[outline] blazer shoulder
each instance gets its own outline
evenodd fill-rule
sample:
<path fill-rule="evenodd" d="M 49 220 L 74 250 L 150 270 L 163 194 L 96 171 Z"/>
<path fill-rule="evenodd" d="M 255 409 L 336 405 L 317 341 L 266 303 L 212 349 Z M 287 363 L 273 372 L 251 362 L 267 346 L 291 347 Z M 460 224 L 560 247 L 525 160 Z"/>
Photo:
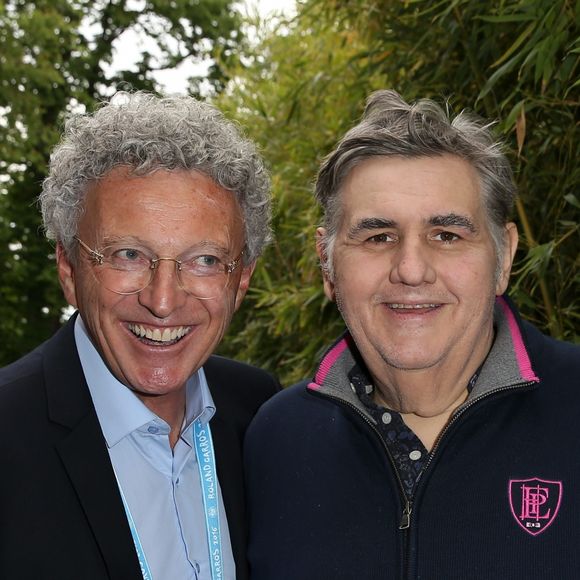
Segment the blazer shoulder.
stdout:
<path fill-rule="evenodd" d="M 0 369 L 0 415 L 4 426 L 15 421 L 20 421 L 25 416 L 32 417 L 36 402 L 44 400 L 44 384 L 43 359 L 40 349 L 38 348 L 16 361 Z"/>
<path fill-rule="evenodd" d="M 0 388 L 13 383 L 20 383 L 40 374 L 42 371 L 42 345 L 13 362 L 1 368 L 0 369 Z"/>
<path fill-rule="evenodd" d="M 80 366 L 74 341 L 74 322 L 76 314 L 52 336 L 19 359 L 0 369 L 0 393 L 10 384 L 21 385 L 28 382 L 35 382 L 47 373 L 51 374 L 54 370 L 60 373 L 60 378 L 65 378 L 70 375 L 72 369 Z"/>

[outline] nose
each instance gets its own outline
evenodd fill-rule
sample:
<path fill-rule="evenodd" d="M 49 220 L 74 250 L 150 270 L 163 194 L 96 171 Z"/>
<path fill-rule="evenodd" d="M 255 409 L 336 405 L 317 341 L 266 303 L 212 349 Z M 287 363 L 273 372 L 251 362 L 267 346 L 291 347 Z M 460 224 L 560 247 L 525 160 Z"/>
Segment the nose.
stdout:
<path fill-rule="evenodd" d="M 180 285 L 176 269 L 176 261 L 163 259 L 158 262 L 150 284 L 141 291 L 138 296 L 140 304 L 146 308 L 155 316 L 159 318 L 166 318 L 174 311 L 185 304 L 187 298 L 187 294 Z"/>
<path fill-rule="evenodd" d="M 401 240 L 392 255 L 392 260 L 389 278 L 391 283 L 396 284 L 402 284 L 410 286 L 420 286 L 423 284 L 431 284 L 435 282 L 436 278 L 436 269 L 433 257 L 421 239 L 405 239 Z"/>

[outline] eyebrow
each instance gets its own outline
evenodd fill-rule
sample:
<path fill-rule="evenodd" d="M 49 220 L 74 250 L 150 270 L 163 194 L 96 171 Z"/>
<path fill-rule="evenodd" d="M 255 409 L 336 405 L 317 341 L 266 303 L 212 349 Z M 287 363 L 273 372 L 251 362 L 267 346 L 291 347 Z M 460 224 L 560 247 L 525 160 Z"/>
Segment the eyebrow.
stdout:
<path fill-rule="evenodd" d="M 122 237 L 118 236 L 111 236 L 110 238 L 106 238 L 102 245 L 118 245 L 116 244 L 136 245 L 140 246 L 150 251 L 155 255 L 159 255 L 150 248 L 149 243 L 136 236 L 126 236 Z M 197 250 L 203 250 L 208 249 L 220 253 L 225 256 L 229 254 L 231 250 L 227 247 L 222 245 L 221 243 L 210 240 L 202 240 L 190 247 L 180 254 L 180 256 L 186 255 L 192 251 Z"/>
<path fill-rule="evenodd" d="M 430 226 L 445 227 L 459 227 L 465 229 L 474 234 L 478 231 L 473 221 L 468 216 L 452 213 L 447 214 L 435 215 L 428 219 L 427 222 Z M 374 230 L 396 228 L 398 225 L 396 221 L 391 219 L 373 217 L 375 218 L 364 218 L 349 228 L 348 236 L 353 238 L 365 231 Z"/>
<path fill-rule="evenodd" d="M 428 221 L 429 225 L 443 227 L 458 227 L 463 228 L 473 233 L 477 233 L 477 229 L 474 223 L 469 217 L 452 213 L 432 216 Z"/>
<path fill-rule="evenodd" d="M 383 218 L 364 218 L 349 228 L 348 235 L 350 237 L 355 237 L 362 232 L 370 230 L 394 228 L 398 225 L 394 220 Z"/>

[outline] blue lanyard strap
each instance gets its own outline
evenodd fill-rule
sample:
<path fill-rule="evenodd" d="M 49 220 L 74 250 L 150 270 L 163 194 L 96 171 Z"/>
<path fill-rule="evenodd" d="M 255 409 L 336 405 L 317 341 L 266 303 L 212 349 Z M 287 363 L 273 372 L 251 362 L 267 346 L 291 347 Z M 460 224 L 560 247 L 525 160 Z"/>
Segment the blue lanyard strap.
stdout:
<path fill-rule="evenodd" d="M 140 569 L 144 580 L 152 580 L 152 576 L 150 570 L 134 521 L 127 502 L 118 478 L 117 481 L 123 503 L 135 548 L 137 553 Z"/>
<path fill-rule="evenodd" d="M 212 580 L 223 580 L 223 570 L 221 536 L 219 518 L 219 505 L 217 483 L 217 475 L 214 450 L 209 423 L 204 426 L 199 419 L 194 423 L 194 440 L 203 498 L 207 535 L 211 575 Z M 120 483 L 117 477 L 118 485 L 138 558 L 141 571 L 144 580 L 152 580 L 152 575 L 131 513 Z"/>
<path fill-rule="evenodd" d="M 214 450 L 209 423 L 204 426 L 198 418 L 194 426 L 194 438 L 203 496 L 211 571 L 212 580 L 223 580 L 223 568 L 218 496 L 216 467 Z"/>

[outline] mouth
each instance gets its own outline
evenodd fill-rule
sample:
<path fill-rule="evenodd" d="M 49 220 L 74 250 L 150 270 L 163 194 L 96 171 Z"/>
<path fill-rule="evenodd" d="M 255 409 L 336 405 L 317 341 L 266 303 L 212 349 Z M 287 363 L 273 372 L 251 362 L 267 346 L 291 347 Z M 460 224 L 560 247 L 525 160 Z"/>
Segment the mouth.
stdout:
<path fill-rule="evenodd" d="M 161 345 L 166 346 L 176 344 L 186 336 L 190 332 L 191 328 L 190 326 L 182 326 L 162 329 L 149 327 L 139 324 L 129 324 L 128 327 L 131 332 L 139 339 L 143 342 L 150 345 Z"/>
<path fill-rule="evenodd" d="M 429 310 L 437 308 L 441 306 L 440 304 L 430 303 L 413 304 L 397 303 L 388 303 L 387 307 L 393 310 L 404 311 L 414 311 Z"/>

